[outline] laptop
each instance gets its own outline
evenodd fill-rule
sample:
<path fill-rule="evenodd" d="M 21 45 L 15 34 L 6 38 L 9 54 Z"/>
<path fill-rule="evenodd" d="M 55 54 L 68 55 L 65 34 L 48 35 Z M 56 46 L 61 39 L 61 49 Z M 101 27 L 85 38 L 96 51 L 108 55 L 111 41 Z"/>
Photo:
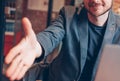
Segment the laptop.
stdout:
<path fill-rule="evenodd" d="M 101 58 L 99 64 L 95 78 L 95 80 L 93 81 L 120 81 L 120 45 L 106 45 L 103 50 Z"/>

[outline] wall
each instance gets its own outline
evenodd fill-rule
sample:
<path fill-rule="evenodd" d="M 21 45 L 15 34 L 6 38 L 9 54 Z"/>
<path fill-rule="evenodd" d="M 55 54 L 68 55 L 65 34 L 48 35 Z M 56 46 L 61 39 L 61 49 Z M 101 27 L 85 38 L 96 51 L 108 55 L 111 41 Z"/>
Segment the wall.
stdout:
<path fill-rule="evenodd" d="M 114 0 L 113 6 L 113 10 L 118 14 L 120 14 L 120 0 Z"/>
<path fill-rule="evenodd" d="M 46 28 L 47 20 L 47 12 L 43 11 L 31 10 L 27 9 L 27 4 L 28 6 L 27 2 L 28 4 L 28 0 L 24 0 L 23 7 L 23 16 L 25 16 L 29 18 L 33 26 L 33 28 L 36 34 L 37 33 L 40 31 L 44 30 Z M 69 3 L 73 0 L 65 0 L 65 5 L 68 5 L 72 3 Z M 59 12 L 54 12 L 53 16 L 55 16 L 56 17 L 58 13 Z"/>
<path fill-rule="evenodd" d="M 25 16 L 29 18 L 32 24 L 33 28 L 35 32 L 36 33 L 37 33 L 45 29 L 46 28 L 47 20 L 47 16 L 48 12 L 46 11 L 31 10 L 27 9 L 28 1 L 29 0 L 16 0 L 17 5 L 16 10 L 17 8 L 16 18 L 17 20 L 21 20 L 22 19 L 20 18 Z M 15 28 L 15 35 L 10 36 L 12 35 L 5 35 L 4 51 L 4 55 L 6 55 L 12 47 L 18 43 L 24 35 L 24 32 L 21 26 L 21 23 L 16 23 Z M 67 5 L 71 4 L 71 0 L 65 0 L 65 5 Z M 56 17 L 58 14 L 58 12 L 54 12 L 53 16 Z"/>
<path fill-rule="evenodd" d="M 44 30 L 46 28 L 47 20 L 47 12 L 43 11 L 31 10 L 27 9 L 27 7 L 28 3 L 27 5 L 28 1 L 26 0 L 24 0 L 23 9 L 23 16 L 25 16 L 29 18 L 33 26 L 33 28 L 36 34 L 37 33 L 40 31 Z M 120 6 L 120 0 L 114 0 L 114 3 L 113 10 L 117 13 L 120 13 L 120 12 L 118 12 L 118 7 L 120 7 L 119 4 Z M 73 0 L 65 0 L 65 5 L 68 5 L 73 4 L 71 2 L 75 1 Z M 52 15 L 56 17 L 58 13 L 55 13 Z"/>

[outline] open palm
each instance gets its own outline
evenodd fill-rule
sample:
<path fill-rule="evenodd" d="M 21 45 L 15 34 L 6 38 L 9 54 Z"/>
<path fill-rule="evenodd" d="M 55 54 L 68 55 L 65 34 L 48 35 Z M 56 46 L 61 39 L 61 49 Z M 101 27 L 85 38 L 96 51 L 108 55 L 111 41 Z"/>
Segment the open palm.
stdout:
<path fill-rule="evenodd" d="M 25 38 L 24 36 L 21 41 L 14 47 L 10 50 L 5 59 L 5 63 L 9 65 L 9 66 L 6 71 L 6 76 L 12 80 L 12 81 L 14 80 L 18 80 L 22 78 L 26 72 L 31 66 L 33 63 L 35 59 L 36 58 L 40 56 L 42 51 L 40 44 L 37 42 L 36 37 L 31 25 L 30 20 L 29 22 L 28 18 L 23 18 L 22 21 L 23 26 L 25 34 Z"/>

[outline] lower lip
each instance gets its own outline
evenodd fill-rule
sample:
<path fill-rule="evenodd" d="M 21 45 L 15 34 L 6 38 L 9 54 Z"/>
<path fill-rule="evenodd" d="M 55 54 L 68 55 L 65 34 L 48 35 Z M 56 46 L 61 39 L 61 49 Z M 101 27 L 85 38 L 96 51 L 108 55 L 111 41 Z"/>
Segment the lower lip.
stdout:
<path fill-rule="evenodd" d="M 101 9 L 101 6 L 99 5 L 95 5 L 97 6 L 91 6 L 91 8 L 97 9 Z"/>

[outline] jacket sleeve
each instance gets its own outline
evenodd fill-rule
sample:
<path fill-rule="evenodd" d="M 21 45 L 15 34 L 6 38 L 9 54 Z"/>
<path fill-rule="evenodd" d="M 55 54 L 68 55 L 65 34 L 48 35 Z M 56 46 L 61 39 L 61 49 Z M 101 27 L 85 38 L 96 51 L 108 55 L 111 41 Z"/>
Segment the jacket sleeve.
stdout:
<path fill-rule="evenodd" d="M 44 56 L 46 56 L 51 53 L 56 46 L 61 42 L 65 34 L 65 29 L 64 31 L 65 23 L 64 9 L 62 8 L 59 13 L 58 17 L 53 21 L 49 27 L 48 27 L 43 31 L 37 34 L 37 39 L 40 44 L 42 47 L 44 52 Z"/>

